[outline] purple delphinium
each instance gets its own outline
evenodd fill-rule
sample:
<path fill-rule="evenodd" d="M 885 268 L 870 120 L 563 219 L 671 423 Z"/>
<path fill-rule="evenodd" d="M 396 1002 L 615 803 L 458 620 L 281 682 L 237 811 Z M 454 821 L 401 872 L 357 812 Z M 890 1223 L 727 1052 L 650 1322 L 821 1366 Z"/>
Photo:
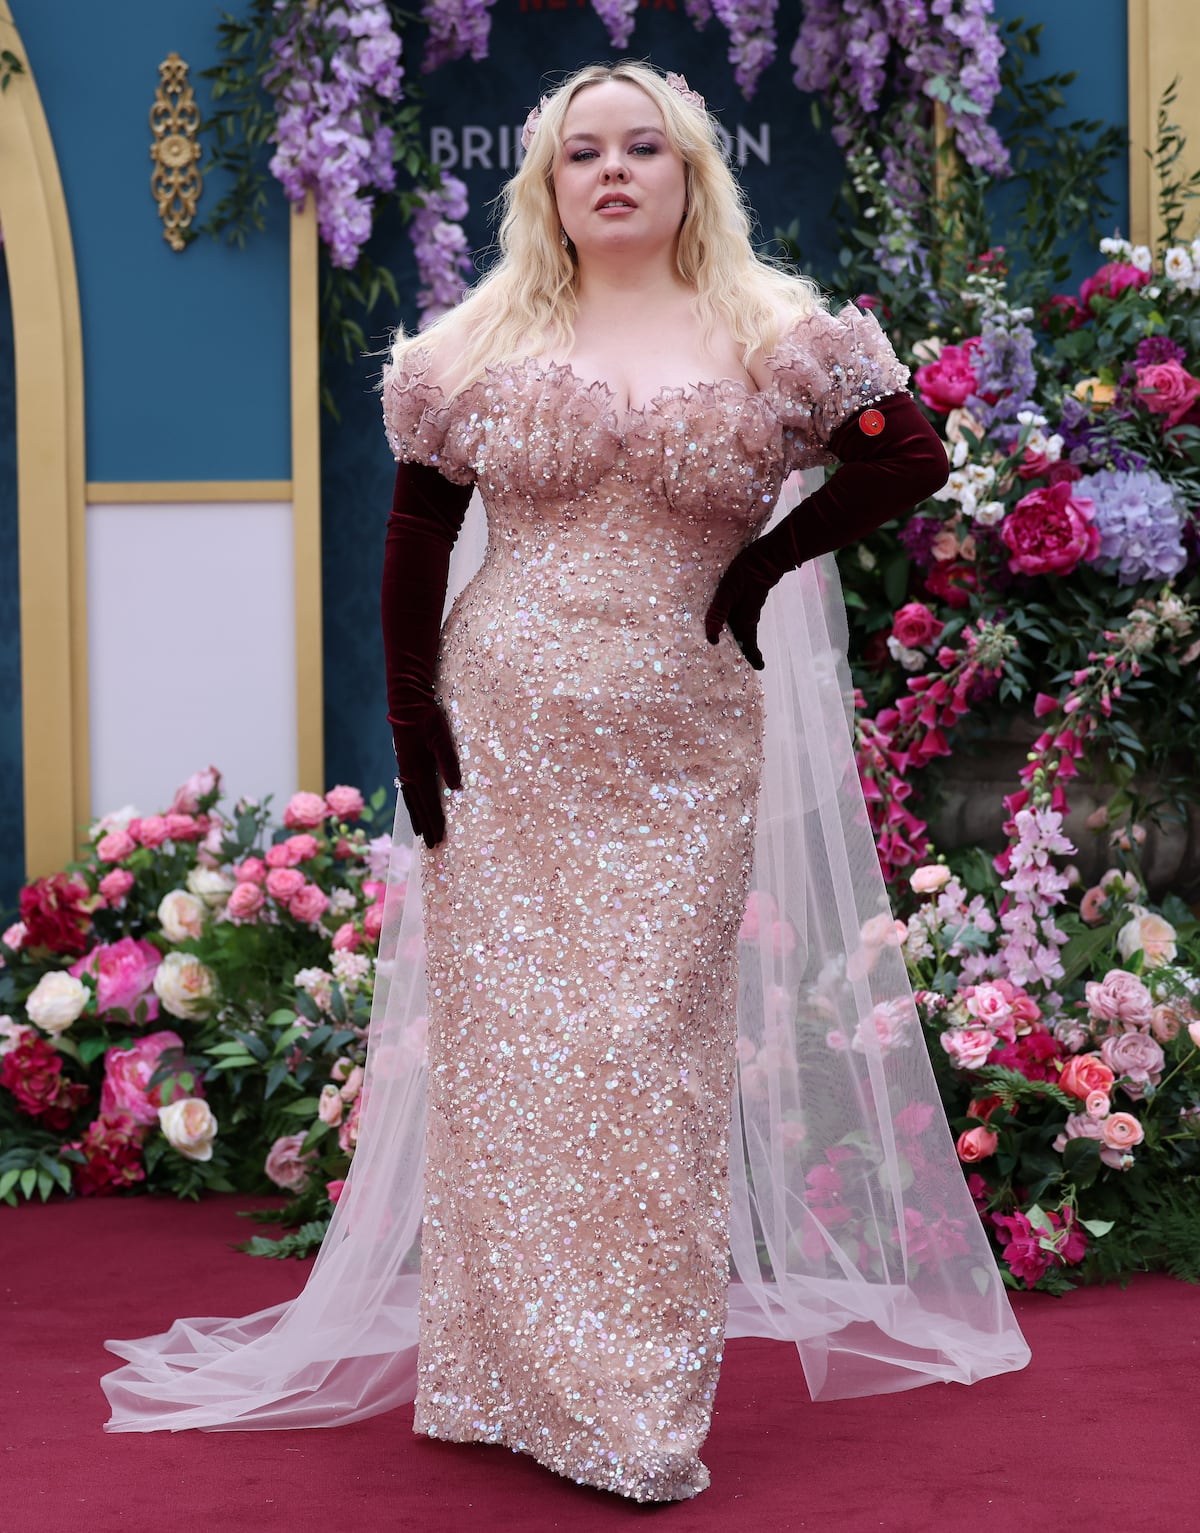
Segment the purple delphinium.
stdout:
<path fill-rule="evenodd" d="M 1118 562 L 1118 583 L 1126 586 L 1144 579 L 1166 580 L 1183 570 L 1187 557 L 1183 539 L 1183 518 L 1170 485 L 1153 471 L 1132 472 L 1105 469 L 1077 480 L 1074 493 L 1091 499 L 1095 506 L 1094 524 L 1101 535 L 1100 558 Z"/>
<path fill-rule="evenodd" d="M 490 10 L 495 0 L 424 0 L 420 16 L 429 29 L 422 61 L 422 72 L 429 72 L 446 63 L 468 56 L 478 62 L 487 57 L 491 23 Z"/>
<path fill-rule="evenodd" d="M 422 329 L 461 300 L 463 289 L 472 272 L 469 246 L 460 222 L 468 210 L 467 188 L 457 177 L 443 173 L 441 189 L 426 191 L 422 196 L 422 204 L 413 215 L 409 230 L 416 257 L 420 289 L 417 295 Z"/>
<path fill-rule="evenodd" d="M 1103 425 L 1094 418 L 1087 404 L 1071 395 L 1062 398 L 1056 430 L 1063 440 L 1062 456 L 1066 460 L 1082 468 L 1098 469 L 1107 468 L 1124 471 L 1139 471 L 1147 468 L 1147 461 L 1142 455 L 1125 448 L 1111 438 Z"/>
<path fill-rule="evenodd" d="M 401 99 L 401 40 L 393 29 L 387 7 L 378 0 L 345 0 L 333 9 L 287 6 L 286 0 L 276 0 L 275 12 L 287 14 L 287 30 L 272 43 L 273 63 L 262 82 L 276 100 L 275 152 L 269 166 L 291 202 L 302 203 L 307 192 L 313 193 L 320 232 L 335 266 L 352 269 L 372 229 L 375 190 L 389 191 L 394 186 L 393 133 L 380 119 L 381 105 Z"/>
<path fill-rule="evenodd" d="M 730 33 L 729 61 L 734 67 L 736 81 L 744 97 L 749 99 L 755 91 L 760 75 L 774 59 L 777 47 L 775 23 L 779 0 L 711 0 L 712 10 Z"/>
<path fill-rule="evenodd" d="M 992 428 L 1002 423 L 1015 421 L 1019 412 L 1028 408 L 1036 385 L 1036 374 L 1033 361 L 1035 338 L 1029 326 L 1005 310 L 996 310 L 986 315 L 981 326 L 980 345 L 972 357 L 972 364 L 976 379 L 976 392 L 967 399 L 967 407 L 985 428 Z M 995 398 L 991 404 L 985 396 Z"/>

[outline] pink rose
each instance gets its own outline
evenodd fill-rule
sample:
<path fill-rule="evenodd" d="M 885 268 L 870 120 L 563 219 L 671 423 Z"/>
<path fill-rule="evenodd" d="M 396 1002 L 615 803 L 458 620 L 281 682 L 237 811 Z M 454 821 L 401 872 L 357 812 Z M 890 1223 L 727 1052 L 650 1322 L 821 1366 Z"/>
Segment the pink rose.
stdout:
<path fill-rule="evenodd" d="M 259 883 L 264 882 L 267 871 L 263 861 L 256 857 L 248 857 L 234 867 L 234 875 L 238 882 Z"/>
<path fill-rule="evenodd" d="M 356 1100 L 338 1129 L 338 1144 L 344 1153 L 351 1154 L 356 1147 L 360 1113 L 360 1100 Z"/>
<path fill-rule="evenodd" d="M 1021 499 L 1000 525 L 1001 538 L 1010 552 L 1009 567 L 1018 574 L 1069 574 L 1081 561 L 1095 559 L 1100 547 L 1100 535 L 1094 524 L 1094 504 L 1090 499 L 1073 496 L 1070 483 L 1060 483 L 1047 487 L 1034 489 Z"/>
<path fill-rule="evenodd" d="M 295 859 L 293 866 L 301 862 L 309 860 L 316 856 L 320 848 L 317 839 L 309 833 L 299 833 L 287 838 L 285 844 L 290 850 Z"/>
<path fill-rule="evenodd" d="M 971 337 L 960 345 L 943 345 L 936 360 L 919 367 L 914 374 L 914 381 L 924 404 L 929 408 L 944 413 L 965 404 L 968 397 L 977 392 L 977 379 L 973 367 L 973 357 L 980 344 L 980 337 Z"/>
<path fill-rule="evenodd" d="M 231 919 L 237 921 L 252 921 L 265 903 L 265 894 L 258 884 L 250 882 L 239 882 L 231 893 L 226 906 L 226 915 Z"/>
<path fill-rule="evenodd" d="M 284 1190 L 300 1192 L 307 1183 L 316 1157 L 315 1152 L 301 1153 L 305 1137 L 302 1132 L 277 1138 L 267 1156 L 264 1168 L 266 1176 Z"/>
<path fill-rule="evenodd" d="M 193 815 L 197 813 L 202 799 L 210 797 L 218 790 L 222 775 L 214 765 L 193 774 L 177 789 L 170 809 L 171 813 Z"/>
<path fill-rule="evenodd" d="M 940 1035 L 941 1045 L 957 1068 L 967 1070 L 979 1068 L 987 1061 L 988 1056 L 998 1041 L 996 1035 L 987 1029 L 977 1028 L 949 1029 Z"/>
<path fill-rule="evenodd" d="M 344 1102 L 351 1103 L 357 1099 L 360 1094 L 365 1076 L 365 1072 L 362 1066 L 354 1065 L 346 1076 L 340 1088 L 340 1096 Z"/>
<path fill-rule="evenodd" d="M 1090 925 L 1097 925 L 1103 918 L 1103 908 L 1107 898 L 1107 892 L 1102 888 L 1095 886 L 1087 890 L 1081 899 L 1080 914 L 1083 921 Z"/>
<path fill-rule="evenodd" d="M 320 795 L 308 792 L 299 792 L 291 798 L 284 812 L 284 823 L 287 828 L 301 830 L 314 828 L 321 825 L 329 812 L 325 799 Z"/>
<path fill-rule="evenodd" d="M 326 1192 L 332 1204 L 336 1204 L 340 1197 L 345 1186 L 346 1178 L 329 1180 L 326 1184 Z"/>
<path fill-rule="evenodd" d="M 170 812 L 164 817 L 168 838 L 176 842 L 184 842 L 200 840 L 207 834 L 208 825 L 206 820 L 184 813 Z"/>
<path fill-rule="evenodd" d="M 1111 1115 L 1101 1123 L 1103 1142 L 1112 1149 L 1127 1151 L 1144 1140 L 1144 1130 L 1136 1117 L 1129 1113 L 1119 1112 Z"/>
<path fill-rule="evenodd" d="M 24 922 L 17 921 L 5 929 L 0 939 L 11 952 L 19 952 L 24 945 L 27 935 L 27 930 Z"/>
<path fill-rule="evenodd" d="M 297 866 L 301 859 L 297 850 L 291 846 L 289 840 L 270 846 L 265 855 L 265 861 L 268 868 L 291 868 Z"/>
<path fill-rule="evenodd" d="M 120 905 L 135 883 L 134 875 L 126 869 L 114 869 L 100 879 L 98 886 L 99 892 L 110 906 Z"/>
<path fill-rule="evenodd" d="M 1143 1100 L 1147 1088 L 1158 1085 L 1165 1062 L 1163 1050 L 1157 1041 L 1146 1032 L 1128 1032 L 1106 1038 L 1101 1045 L 1101 1057 L 1117 1077 L 1121 1078 L 1122 1088 L 1132 1100 Z"/>
<path fill-rule="evenodd" d="M 994 1153 L 999 1143 L 998 1134 L 982 1126 L 962 1132 L 957 1140 L 956 1147 L 959 1158 L 966 1163 L 974 1163 Z"/>
<path fill-rule="evenodd" d="M 363 812 L 365 804 L 362 794 L 354 786 L 338 785 L 328 791 L 325 796 L 325 802 L 331 814 L 339 820 L 346 821 L 358 818 Z"/>
<path fill-rule="evenodd" d="M 752 890 L 747 897 L 742 923 L 738 936 L 738 941 L 756 943 L 778 918 L 778 907 L 772 896 L 764 891 Z"/>
<path fill-rule="evenodd" d="M 363 931 L 366 939 L 373 942 L 378 941 L 382 929 L 384 917 L 384 908 L 382 904 L 375 904 L 367 909 L 363 917 Z"/>
<path fill-rule="evenodd" d="M 288 913 L 296 920 L 302 923 L 312 925 L 318 921 L 329 905 L 328 897 L 316 884 L 306 883 L 288 901 Z"/>
<path fill-rule="evenodd" d="M 1106 264 L 1080 285 L 1079 301 L 1086 308 L 1090 308 L 1092 298 L 1099 295 L 1114 299 L 1128 288 L 1140 288 L 1150 283 L 1150 274 L 1130 264 L 1113 262 Z"/>
<path fill-rule="evenodd" d="M 1145 968 L 1155 968 L 1174 961 L 1177 955 L 1176 930 L 1165 918 L 1134 904 L 1130 911 L 1132 919 L 1118 932 L 1117 950 L 1127 962 L 1139 951 L 1144 955 Z"/>
<path fill-rule="evenodd" d="M 1149 1028 L 1152 1021 L 1154 1004 L 1150 991 L 1138 977 L 1122 969 L 1113 969 L 1106 974 L 1102 982 L 1088 981 L 1085 987 L 1086 1003 L 1090 1016 L 1101 1022 L 1135 1028 Z"/>
<path fill-rule="evenodd" d="M 1200 380 L 1186 371 L 1177 360 L 1140 367 L 1137 371 L 1137 393 L 1152 413 L 1164 415 L 1166 428 L 1177 426 L 1192 409 L 1200 395 Z"/>
<path fill-rule="evenodd" d="M 1200 1047 L 1200 1021 L 1189 1022 L 1187 1029 L 1190 1038 L 1194 1046 Z"/>
<path fill-rule="evenodd" d="M 127 830 L 117 829 L 102 836 L 96 846 L 96 855 L 101 862 L 117 862 L 128 856 L 136 849 L 137 843 Z"/>
<path fill-rule="evenodd" d="M 131 821 L 128 828 L 131 835 L 144 847 L 152 849 L 158 847 L 167 839 L 169 834 L 166 820 L 163 816 L 154 815 Z"/>
<path fill-rule="evenodd" d="M 346 921 L 335 931 L 331 945 L 333 950 L 349 952 L 356 951 L 362 942 L 358 932 L 352 923 Z"/>
<path fill-rule="evenodd" d="M 148 941 L 125 937 L 112 944 L 98 946 L 71 967 L 69 972 L 78 978 L 86 973 L 95 979 L 97 990 L 97 1013 L 102 1016 L 112 1011 L 123 1010 L 133 1017 L 140 1001 L 145 1003 L 145 1021 L 152 1021 L 158 1016 L 159 1008 L 153 985 L 155 974 L 162 960 L 160 951 Z"/>
<path fill-rule="evenodd" d="M 1063 1066 L 1057 1083 L 1062 1090 L 1085 1101 L 1093 1091 L 1111 1092 L 1115 1079 L 1114 1073 L 1096 1053 L 1074 1055 Z"/>
<path fill-rule="evenodd" d="M 1013 1021 L 1013 1008 L 1005 994 L 998 986 L 984 983 L 973 987 L 964 1000 L 967 1013 L 985 1027 L 1010 1041 L 1015 1041 L 1015 1027 Z"/>
<path fill-rule="evenodd" d="M 273 868 L 268 874 L 266 880 L 266 888 L 271 897 L 282 903 L 290 901 L 307 884 L 304 875 L 295 869 L 287 868 Z"/>
<path fill-rule="evenodd" d="M 140 1125 L 158 1125 L 158 1108 L 162 1106 L 161 1083 L 150 1090 L 148 1084 L 159 1065 L 163 1052 L 168 1049 L 183 1049 L 183 1040 L 173 1031 L 165 1030 L 144 1036 L 127 1049 L 111 1048 L 104 1055 L 105 1072 L 101 1091 L 100 1114 L 125 1113 Z M 200 1082 L 194 1081 L 190 1090 L 195 1096 L 200 1094 Z"/>
<path fill-rule="evenodd" d="M 894 614 L 892 633 L 898 643 L 909 649 L 920 649 L 934 642 L 943 631 L 944 625 L 924 603 L 914 601 L 906 604 Z"/>

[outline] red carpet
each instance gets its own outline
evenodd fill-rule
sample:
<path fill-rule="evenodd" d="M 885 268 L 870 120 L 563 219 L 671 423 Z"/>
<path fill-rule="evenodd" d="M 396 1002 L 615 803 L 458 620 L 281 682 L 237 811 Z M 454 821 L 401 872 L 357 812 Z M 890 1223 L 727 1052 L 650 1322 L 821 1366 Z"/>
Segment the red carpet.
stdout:
<path fill-rule="evenodd" d="M 442 1445 L 412 1437 L 410 1409 L 337 1430 L 284 1433 L 105 1435 L 98 1377 L 110 1364 L 103 1337 L 147 1334 L 183 1314 L 236 1314 L 288 1297 L 304 1279 L 299 1264 L 254 1260 L 228 1248 L 251 1229 L 234 1215 L 248 1200 L 226 1198 L 195 1206 L 147 1199 L 105 1200 L 1 1210 L 3 1311 L 1 1528 L 7 1533 L 280 1533 L 353 1533 L 590 1530 L 651 1525 L 675 1533 L 800 1530 L 804 1533 L 997 1533 L 1100 1525 L 1129 1533 L 1200 1528 L 1193 1474 L 1200 1416 L 1200 1290 L 1164 1277 L 1142 1277 L 1129 1287 L 1082 1290 L 1062 1300 L 1018 1295 L 1018 1314 L 1035 1355 L 1028 1370 L 967 1389 L 944 1385 L 868 1400 L 811 1405 L 793 1348 L 767 1342 L 737 1341 L 729 1349 L 707 1452 L 714 1485 L 693 1503 L 644 1508 L 561 1481 L 507 1450 Z"/>

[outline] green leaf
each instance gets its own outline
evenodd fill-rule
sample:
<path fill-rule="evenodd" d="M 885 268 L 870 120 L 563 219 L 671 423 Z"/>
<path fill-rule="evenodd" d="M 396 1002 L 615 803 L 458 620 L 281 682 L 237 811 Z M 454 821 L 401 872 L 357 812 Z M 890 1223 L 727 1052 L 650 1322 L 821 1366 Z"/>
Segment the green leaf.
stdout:
<path fill-rule="evenodd" d="M 5 1171 L 0 1177 L 0 1199 L 7 1198 L 17 1183 L 22 1173 L 22 1169 L 18 1167 Z"/>
<path fill-rule="evenodd" d="M 276 1061 L 269 1070 L 264 1091 L 264 1100 L 269 1099 L 288 1076 L 289 1072 L 289 1061 L 282 1059 Z"/>
<path fill-rule="evenodd" d="M 79 1043 L 79 1057 L 82 1064 L 90 1064 L 107 1050 L 110 1045 L 107 1037 L 102 1035 L 93 1035 L 85 1038 Z"/>
<path fill-rule="evenodd" d="M 36 1167 L 27 1167 L 19 1173 L 19 1184 L 22 1195 L 27 1199 L 31 1198 L 36 1188 L 38 1177 Z"/>
<path fill-rule="evenodd" d="M 286 1104 L 281 1110 L 285 1115 L 302 1117 L 315 1115 L 318 1111 L 319 1101 L 318 1097 L 308 1096 Z"/>
<path fill-rule="evenodd" d="M 1115 1220 L 1079 1219 L 1079 1224 L 1089 1233 L 1098 1238 L 1105 1236 L 1115 1227 Z"/>

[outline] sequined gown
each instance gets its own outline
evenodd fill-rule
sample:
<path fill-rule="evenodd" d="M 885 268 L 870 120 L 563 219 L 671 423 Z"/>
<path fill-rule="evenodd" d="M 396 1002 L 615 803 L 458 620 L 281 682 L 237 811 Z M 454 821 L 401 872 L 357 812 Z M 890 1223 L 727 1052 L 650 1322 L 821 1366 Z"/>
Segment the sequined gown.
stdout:
<path fill-rule="evenodd" d="M 728 637 L 709 647 L 701 621 L 721 572 L 764 523 L 789 469 L 831 461 L 824 443 L 848 414 L 904 385 L 906 375 L 871 317 L 849 310 L 805 317 L 777 345 L 770 388 L 757 393 L 732 380 L 663 392 L 620 418 L 608 390 L 561 367 L 526 360 L 496 369 L 447 404 L 427 380 L 428 358 L 417 352 L 387 374 L 383 404 L 395 456 L 434 463 L 455 482 L 477 481 L 489 518 L 487 558 L 445 622 L 437 675 L 462 760 L 463 790 L 448 797 L 446 839 L 422 859 L 429 1007 L 429 1091 L 416 1429 L 437 1438 L 505 1444 L 576 1480 L 647 1501 L 690 1497 L 709 1482 L 700 1459 L 722 1355 L 728 1276 L 728 1137 L 734 1056 L 737 937 L 750 877 L 764 725 L 759 680 Z"/>

